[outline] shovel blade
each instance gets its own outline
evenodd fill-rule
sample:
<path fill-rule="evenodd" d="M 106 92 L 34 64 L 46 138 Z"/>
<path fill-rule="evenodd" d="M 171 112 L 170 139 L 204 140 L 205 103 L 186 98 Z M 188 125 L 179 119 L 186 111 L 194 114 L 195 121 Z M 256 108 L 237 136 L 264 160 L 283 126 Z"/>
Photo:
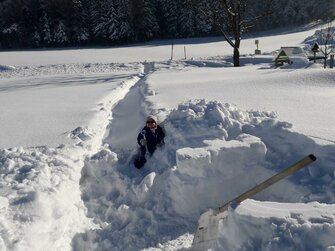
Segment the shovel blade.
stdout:
<path fill-rule="evenodd" d="M 201 215 L 198 221 L 198 226 L 193 240 L 192 249 L 193 250 L 198 251 L 196 250 L 202 251 L 206 250 L 211 249 L 216 242 L 218 235 L 218 231 L 219 221 L 227 216 L 228 212 L 227 211 L 216 214 L 215 210 L 210 209 Z"/>

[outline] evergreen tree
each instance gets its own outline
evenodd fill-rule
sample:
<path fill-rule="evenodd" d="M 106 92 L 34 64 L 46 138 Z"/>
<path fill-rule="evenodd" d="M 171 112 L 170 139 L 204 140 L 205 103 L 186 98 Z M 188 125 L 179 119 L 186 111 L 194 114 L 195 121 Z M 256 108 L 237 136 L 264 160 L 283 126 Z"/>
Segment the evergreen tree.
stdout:
<path fill-rule="evenodd" d="M 38 47 L 41 46 L 40 40 L 41 41 L 40 33 L 37 31 L 35 31 L 33 35 L 33 36 L 32 40 L 33 44 L 34 47 Z"/>
<path fill-rule="evenodd" d="M 69 40 L 67 35 L 65 31 L 65 27 L 63 23 L 62 22 L 58 22 L 60 23 L 56 26 L 54 33 L 53 42 L 57 45 L 66 45 Z"/>
<path fill-rule="evenodd" d="M 178 27 L 179 21 L 178 23 L 179 15 L 179 1 L 181 0 L 158 0 L 158 4 L 160 9 L 161 14 L 162 12 L 161 23 L 164 25 L 161 25 L 161 30 L 162 28 L 161 34 L 166 37 L 179 37 L 179 31 Z"/>
<path fill-rule="evenodd" d="M 123 41 L 127 41 L 131 40 L 132 36 L 134 35 L 134 31 L 131 24 L 132 19 L 131 6 L 130 1 L 128 0 L 118 0 L 116 1 L 117 5 L 116 10 L 118 19 L 117 28 L 119 39 L 119 40 Z"/>
<path fill-rule="evenodd" d="M 87 41 L 86 39 L 85 42 L 92 41 L 94 38 L 92 27 L 93 27 L 92 22 L 93 16 L 96 11 L 94 8 L 94 5 L 96 1 L 84 0 L 82 0 L 82 11 L 81 15 L 82 19 L 82 26 L 85 30 L 85 36 L 87 37 Z M 83 41 L 85 40 L 80 40 Z"/>
<path fill-rule="evenodd" d="M 86 0 L 0 0 L 0 48 L 7 48 L 74 45 L 105 43 L 113 44 L 152 39 L 157 37 L 164 38 L 169 38 L 214 35 L 221 35 L 223 30 L 233 28 L 232 17 L 229 13 L 234 9 L 224 13 L 224 3 L 235 5 L 241 3 L 243 24 L 240 31 L 244 32 L 253 29 L 267 29 L 284 26 L 302 24 L 321 19 L 335 18 L 335 0 L 283 0 L 279 1 L 269 0 L 252 1 L 248 0 L 206 0 L 98 0 L 94 1 Z M 259 22 L 249 22 L 260 12 L 264 12 L 270 5 L 273 11 L 272 15 Z"/>
<path fill-rule="evenodd" d="M 196 18 L 196 30 L 198 35 L 207 35 L 211 33 L 213 26 L 214 22 L 213 17 L 213 13 L 211 9 L 210 2 L 206 0 L 198 0 L 197 3 L 196 7 L 197 11 Z"/>
<path fill-rule="evenodd" d="M 20 19 L 23 14 L 22 15 L 22 10 L 19 6 L 23 6 L 20 4 L 23 4 L 21 0 L 5 0 L 2 4 L 1 8 L 2 10 L 1 16 L 2 20 L 1 35 L 2 40 L 1 43 L 2 44 L 7 48 L 18 47 L 22 46 L 21 41 L 24 38 L 22 34 L 21 20 Z"/>
<path fill-rule="evenodd" d="M 94 21 L 93 30 L 94 36 L 102 41 L 113 41 L 118 40 L 117 25 L 117 17 L 113 2 L 112 0 L 99 0 L 100 10 L 95 13 L 95 17 L 93 17 L 98 19 L 92 21 Z"/>
<path fill-rule="evenodd" d="M 81 0 L 71 0 L 68 7 L 66 11 L 66 17 L 65 21 L 68 28 L 69 38 L 72 43 L 73 44 L 77 44 L 81 42 L 81 41 L 85 41 L 89 39 L 89 37 L 88 28 L 84 26 L 83 10 L 83 6 Z"/>
<path fill-rule="evenodd" d="M 286 18 L 286 22 L 289 24 L 291 24 L 292 21 L 297 19 L 297 15 L 299 15 L 299 13 L 298 2 L 295 0 L 288 0 L 287 4 L 284 6 L 283 7 L 283 13 L 282 13 Z"/>
<path fill-rule="evenodd" d="M 157 20 L 155 15 L 154 4 L 152 0 L 133 0 L 132 3 L 133 26 L 134 27 L 136 40 L 145 40 L 153 38 L 157 35 L 159 28 Z"/>
<path fill-rule="evenodd" d="M 180 10 L 181 16 L 180 14 L 179 20 L 180 34 L 184 37 L 190 37 L 194 36 L 195 32 L 195 14 L 194 7 L 192 3 L 192 0 L 181 0 L 181 5 Z"/>
<path fill-rule="evenodd" d="M 49 20 L 46 13 L 45 12 L 43 16 L 40 20 L 40 27 L 41 25 L 40 32 L 40 39 L 41 45 L 48 46 L 52 44 L 52 37 L 51 33 Z"/>

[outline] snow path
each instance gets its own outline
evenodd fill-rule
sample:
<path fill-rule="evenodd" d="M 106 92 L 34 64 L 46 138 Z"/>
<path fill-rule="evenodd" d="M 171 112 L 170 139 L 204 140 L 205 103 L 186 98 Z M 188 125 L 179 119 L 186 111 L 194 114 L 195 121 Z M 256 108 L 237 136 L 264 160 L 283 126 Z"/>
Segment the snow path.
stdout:
<path fill-rule="evenodd" d="M 146 115 L 151 113 L 149 104 L 146 100 L 146 95 L 153 95 L 147 88 L 146 78 L 154 72 L 154 63 L 146 63 L 144 67 L 144 74 L 138 82 L 115 107 L 112 112 L 113 116 L 101 150 L 86 160 L 82 173 L 81 184 L 82 198 L 88 210 L 87 216 L 93 219 L 95 223 L 99 225 L 101 229 L 92 229 L 82 234 L 77 234 L 73 240 L 73 250 L 138 250 L 153 247 L 162 242 L 166 242 L 166 246 L 173 246 L 177 244 L 168 240 L 175 239 L 180 242 L 180 237 L 185 241 L 184 246 L 190 246 L 194 237 L 186 232 L 194 229 L 194 222 L 188 223 L 188 219 L 182 219 L 167 209 L 165 203 L 159 203 L 160 198 L 154 192 L 160 191 L 159 184 L 153 184 L 154 179 L 159 175 L 164 176 L 164 156 L 157 154 L 147 163 L 154 166 L 137 170 L 131 165 L 129 156 L 134 153 L 137 148 L 136 137 L 139 131 L 143 126 Z M 153 193 L 148 190 L 154 185 Z M 138 130 L 133 130 L 136 125 Z M 177 246 L 170 250 L 176 250 Z M 163 169 L 157 166 L 163 166 Z"/>
<path fill-rule="evenodd" d="M 139 131 L 144 125 L 145 118 L 147 113 L 147 110 L 145 106 L 145 100 L 142 88 L 145 83 L 146 79 L 146 75 L 150 74 L 151 71 L 153 71 L 153 63 L 146 63 L 144 66 L 144 75 L 142 79 L 134 86 L 132 88 L 122 101 L 121 100 L 118 104 L 113 110 L 113 115 L 112 122 L 109 126 L 109 132 L 107 136 L 104 140 L 105 143 L 109 144 L 112 150 L 118 152 L 121 150 L 129 150 L 134 148 L 134 145 L 137 145 L 136 140 L 137 135 Z"/>

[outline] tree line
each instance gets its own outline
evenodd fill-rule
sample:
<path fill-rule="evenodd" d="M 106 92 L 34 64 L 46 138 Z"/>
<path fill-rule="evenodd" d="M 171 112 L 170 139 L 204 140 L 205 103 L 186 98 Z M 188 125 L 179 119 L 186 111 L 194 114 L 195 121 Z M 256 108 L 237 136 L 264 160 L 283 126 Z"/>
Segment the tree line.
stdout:
<path fill-rule="evenodd" d="M 0 0 L 0 48 L 4 49 L 11 48 L 31 48 L 50 47 L 123 44 L 144 41 L 159 38 L 174 38 L 222 35 L 222 31 L 229 28 L 229 18 L 224 10 L 224 1 L 218 0 L 85 0 Z M 254 1 L 244 0 L 246 9 L 243 13 L 247 16 L 253 17 L 266 8 L 271 8 L 271 15 L 265 17 L 252 26 L 248 27 L 248 30 L 262 30 L 284 26 L 301 24 L 320 19 L 334 18 L 335 0 L 282 0 L 278 1 L 264 0 Z"/>

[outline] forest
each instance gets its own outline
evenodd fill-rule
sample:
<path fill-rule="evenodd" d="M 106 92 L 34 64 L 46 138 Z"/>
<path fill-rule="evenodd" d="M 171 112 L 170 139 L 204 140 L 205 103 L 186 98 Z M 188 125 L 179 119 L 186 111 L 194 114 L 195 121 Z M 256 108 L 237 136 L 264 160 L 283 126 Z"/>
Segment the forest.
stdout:
<path fill-rule="evenodd" d="M 230 28 L 227 12 L 224 11 L 224 1 L 220 0 L 97 0 L 93 1 L 87 0 L 0 0 L 0 49 L 64 47 L 75 46 L 116 45 L 147 41 L 153 39 L 199 37 L 210 36 L 220 36 L 222 31 Z M 241 32 L 248 32 L 302 24 L 317 20 L 326 20 L 335 16 L 335 0 L 261 0 L 257 1 L 245 0 L 234 1 L 242 4 L 244 19 L 256 17 L 261 13 L 268 13 Z"/>

